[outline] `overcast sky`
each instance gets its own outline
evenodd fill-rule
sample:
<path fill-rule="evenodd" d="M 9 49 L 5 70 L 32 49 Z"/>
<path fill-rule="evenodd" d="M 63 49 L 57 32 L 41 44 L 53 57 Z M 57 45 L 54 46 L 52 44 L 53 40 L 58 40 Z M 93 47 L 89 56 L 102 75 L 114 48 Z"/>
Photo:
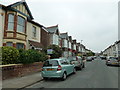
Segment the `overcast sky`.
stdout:
<path fill-rule="evenodd" d="M 77 42 L 81 42 L 81 40 L 83 40 L 82 43 L 83 44 L 89 49 L 95 52 L 99 52 L 105 49 L 110 45 L 114 43 L 114 42 L 118 40 L 118 1 L 120 0 L 26 0 L 27 3 L 32 14 L 34 18 L 34 20 L 47 27 L 48 26 L 59 25 L 59 29 L 61 33 L 68 32 L 68 35 L 74 37 L 72 38 L 77 40 Z M 21 0 L 0 0 L 0 3 L 6 5 L 13 3 Z"/>

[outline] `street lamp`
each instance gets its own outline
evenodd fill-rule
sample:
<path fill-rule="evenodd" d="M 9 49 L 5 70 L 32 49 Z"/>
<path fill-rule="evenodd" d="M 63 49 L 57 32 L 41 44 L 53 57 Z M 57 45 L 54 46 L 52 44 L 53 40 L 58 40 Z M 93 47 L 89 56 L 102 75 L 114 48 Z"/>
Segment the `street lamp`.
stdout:
<path fill-rule="evenodd" d="M 81 57 L 83 55 L 82 52 L 82 41 L 84 40 L 81 40 Z"/>

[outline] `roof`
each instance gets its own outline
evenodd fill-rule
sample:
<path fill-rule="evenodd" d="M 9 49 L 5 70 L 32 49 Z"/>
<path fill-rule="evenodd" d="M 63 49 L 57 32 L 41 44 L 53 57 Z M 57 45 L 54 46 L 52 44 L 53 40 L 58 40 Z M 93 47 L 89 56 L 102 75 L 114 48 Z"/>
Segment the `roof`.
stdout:
<path fill-rule="evenodd" d="M 75 45 L 76 43 L 76 39 L 75 39 L 73 40 L 72 40 Z"/>
<path fill-rule="evenodd" d="M 58 29 L 58 25 L 54 25 L 56 26 L 46 27 L 46 28 L 49 33 L 56 33 Z"/>
<path fill-rule="evenodd" d="M 68 33 L 67 32 L 65 33 L 60 33 L 60 37 L 64 39 L 67 38 L 68 38 Z"/>
<path fill-rule="evenodd" d="M 36 25 L 40 27 L 44 27 L 44 26 L 34 21 L 30 20 L 28 21 L 31 22 L 31 23 Z"/>
<path fill-rule="evenodd" d="M 7 6 L 7 10 L 8 9 L 19 12 L 19 13 L 23 14 L 25 14 L 13 8 L 14 7 L 19 6 L 17 5 L 23 4 L 28 12 L 28 14 L 29 14 L 31 19 L 33 19 L 33 17 L 30 10 L 29 9 L 29 8 L 26 2 L 24 1 L 21 1 L 14 3 Z"/>
<path fill-rule="evenodd" d="M 42 48 L 44 46 L 42 44 L 34 41 L 29 40 L 29 43 L 35 47 L 36 48 Z"/>

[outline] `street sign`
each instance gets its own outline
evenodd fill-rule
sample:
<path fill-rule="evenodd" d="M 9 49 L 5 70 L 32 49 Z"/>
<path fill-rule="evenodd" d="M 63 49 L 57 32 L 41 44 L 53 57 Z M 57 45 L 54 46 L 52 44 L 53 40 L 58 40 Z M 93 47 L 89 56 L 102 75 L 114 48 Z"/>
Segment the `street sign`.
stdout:
<path fill-rule="evenodd" d="M 47 49 L 47 54 L 53 54 L 53 49 Z"/>

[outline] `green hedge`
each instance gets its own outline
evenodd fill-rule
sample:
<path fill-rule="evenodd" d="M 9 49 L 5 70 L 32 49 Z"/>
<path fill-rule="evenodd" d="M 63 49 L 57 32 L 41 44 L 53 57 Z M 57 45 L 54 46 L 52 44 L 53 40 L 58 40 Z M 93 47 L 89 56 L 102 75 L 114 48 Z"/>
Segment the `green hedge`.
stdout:
<path fill-rule="evenodd" d="M 17 50 L 16 48 L 10 47 L 2 47 L 2 64 L 16 64 L 20 63 L 24 64 L 28 64 L 41 61 L 45 61 L 47 59 L 47 55 L 46 57 L 45 53 L 34 50 L 25 50 L 21 49 Z"/>
<path fill-rule="evenodd" d="M 19 56 L 19 52 L 16 48 L 10 47 L 9 47 L 5 46 L 7 47 L 2 47 L 2 64 L 16 64 L 18 60 Z"/>
<path fill-rule="evenodd" d="M 19 61 L 19 63 L 27 64 L 35 62 L 43 61 L 47 59 L 45 54 L 37 51 L 35 50 L 21 50 L 23 49 L 19 50 L 20 54 Z"/>

